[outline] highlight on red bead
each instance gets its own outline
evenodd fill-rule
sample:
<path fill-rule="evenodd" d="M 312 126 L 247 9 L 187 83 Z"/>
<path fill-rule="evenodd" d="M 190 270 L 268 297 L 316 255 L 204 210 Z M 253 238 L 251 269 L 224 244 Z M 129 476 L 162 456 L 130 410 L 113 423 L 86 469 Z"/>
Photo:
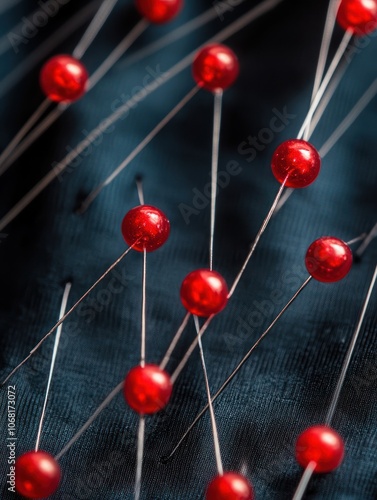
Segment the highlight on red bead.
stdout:
<path fill-rule="evenodd" d="M 345 30 L 351 30 L 354 35 L 359 36 L 363 36 L 377 30 L 377 0 L 341 0 L 337 14 L 337 20 L 340 26 Z"/>
<path fill-rule="evenodd" d="M 17 492 L 27 498 L 34 499 L 38 499 L 45 498 L 53 494 L 57 489 L 59 485 L 61 477 L 61 471 L 59 465 L 53 456 L 43 451 L 30 451 L 17 458 L 15 466 L 15 485 Z"/>
<path fill-rule="evenodd" d="M 135 0 L 136 7 L 142 16 L 152 23 L 158 24 L 162 24 L 170 21 L 177 16 L 183 7 L 185 1 L 181 0 Z"/>
<path fill-rule="evenodd" d="M 281 183 L 285 182 L 285 187 L 296 188 L 303 188 L 309 186 L 317 177 L 319 173 L 321 165 L 321 159 L 318 152 L 311 144 L 306 141 L 297 139 L 292 139 L 284 142 L 278 146 L 273 155 L 271 165 L 272 171 L 276 179 Z"/>
<path fill-rule="evenodd" d="M 325 473 L 333 471 L 342 463 L 344 456 L 344 443 L 340 435 L 330 427 L 323 425 L 318 425 L 306 429 L 299 437 L 296 443 L 295 453 L 297 461 L 302 467 L 306 468 L 309 463 L 314 461 L 316 464 L 313 472 L 321 473 Z"/>
<path fill-rule="evenodd" d="M 137 251 L 143 252 L 145 248 L 148 253 L 154 251 L 161 247 L 168 239 L 170 232 L 170 222 L 163 212 L 157 208 L 149 205 L 140 205 L 130 210 L 123 219 L 121 228 L 123 236 L 127 244 Z"/>
<path fill-rule="evenodd" d="M 219 312 L 225 308 L 228 300 L 228 287 L 223 277 L 218 272 L 207 269 L 200 269 L 192 272 L 185 278 L 181 286 L 180 293 L 181 300 L 185 308 L 192 314 L 202 317 L 208 317 Z"/>
<path fill-rule="evenodd" d="M 228 47 L 221 44 L 211 44 L 206 46 L 198 52 L 194 59 L 192 69 L 194 79 L 199 86 L 213 92 L 225 90 L 233 84 L 239 75 L 239 64 L 236 54 Z"/>
<path fill-rule="evenodd" d="M 305 259 L 305 265 L 310 275 L 318 281 L 329 283 L 336 282 L 344 278 L 349 272 L 352 266 L 353 260 L 352 252 L 348 245 L 341 239 L 330 236 L 325 236 L 314 241 L 308 248 Z"/>
<path fill-rule="evenodd" d="M 148 365 L 135 367 L 130 370 L 125 379 L 123 392 L 127 403 L 133 410 L 140 414 L 153 414 L 163 409 L 169 402 L 172 392 L 173 386 L 169 375 L 157 365 L 151 364 L 146 364 Z"/>
<path fill-rule="evenodd" d="M 253 500 L 254 496 L 253 490 L 251 485 L 245 477 L 239 474 L 230 472 L 215 477 L 208 486 L 206 494 L 206 500 Z"/>
<path fill-rule="evenodd" d="M 41 88 L 45 95 L 51 100 L 57 102 L 74 102 L 85 94 L 89 76 L 87 70 L 80 61 L 69 55 L 57 55 L 48 60 L 44 65 L 40 73 L 40 82 Z"/>

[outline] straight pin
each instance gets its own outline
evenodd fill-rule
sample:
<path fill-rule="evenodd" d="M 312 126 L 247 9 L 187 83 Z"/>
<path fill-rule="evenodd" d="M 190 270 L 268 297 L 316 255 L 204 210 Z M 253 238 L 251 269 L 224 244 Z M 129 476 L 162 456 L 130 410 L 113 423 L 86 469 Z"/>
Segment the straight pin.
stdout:
<path fill-rule="evenodd" d="M 46 412 L 47 404 L 50 392 L 52 379 L 58 350 L 62 331 L 63 325 L 62 323 L 58 328 L 56 334 L 54 344 L 52 357 L 48 379 L 45 396 L 44 402 L 39 423 L 36 441 L 35 447 L 35 451 L 39 450 L 43 424 Z M 60 310 L 59 318 L 64 317 L 72 284 L 68 282 L 65 287 Z"/>
<path fill-rule="evenodd" d="M 210 224 L 210 234 L 209 257 L 209 264 L 210 270 L 213 270 L 214 235 L 215 231 L 216 204 L 217 188 L 218 167 L 219 161 L 219 155 L 220 135 L 221 125 L 222 103 L 223 91 L 221 90 L 214 93 L 214 106 L 213 129 L 212 152 L 211 179 L 211 211 L 210 215 L 211 219 Z"/>
<path fill-rule="evenodd" d="M 197 334 L 199 348 L 202 366 L 205 383 L 206 391 L 207 395 L 211 421 L 212 430 L 214 446 L 217 469 L 219 475 L 223 475 L 223 467 L 219 439 L 217 425 L 214 411 L 212 403 L 211 393 L 210 390 L 207 370 L 205 361 L 204 352 L 201 340 L 200 331 L 199 321 L 197 316 L 194 316 L 194 321 Z"/>
<path fill-rule="evenodd" d="M 91 22 L 78 43 L 72 52 L 72 56 L 77 59 L 82 59 L 82 58 L 100 31 L 113 10 L 118 0 L 103 0 L 96 14 L 93 18 Z"/>
<path fill-rule="evenodd" d="M 135 489 L 134 487 L 135 495 L 135 500 L 139 500 L 141 491 L 142 471 L 144 450 L 144 446 L 145 438 L 144 440 L 145 432 L 145 417 L 141 414 L 139 421 L 138 437 L 137 452 L 137 465 L 136 472 Z"/>
<path fill-rule="evenodd" d="M 366 236 L 364 241 L 356 251 L 355 254 L 359 259 L 371 243 L 373 239 L 377 237 L 377 222 Z"/>

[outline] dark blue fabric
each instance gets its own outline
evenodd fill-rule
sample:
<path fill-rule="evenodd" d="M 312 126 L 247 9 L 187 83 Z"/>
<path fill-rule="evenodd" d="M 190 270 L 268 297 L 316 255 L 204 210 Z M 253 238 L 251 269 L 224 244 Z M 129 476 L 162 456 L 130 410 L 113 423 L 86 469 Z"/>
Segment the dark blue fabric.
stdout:
<path fill-rule="evenodd" d="M 186 273 L 208 264 L 209 205 L 184 220 L 181 204 L 194 206 L 194 195 L 209 183 L 213 98 L 203 90 L 174 119 L 116 181 L 105 189 L 84 217 L 74 214 L 77 200 L 102 181 L 193 86 L 189 68 L 147 98 L 56 181 L 2 233 L 0 241 L 1 263 L 1 378 L 20 361 L 57 320 L 65 281 L 74 280 L 69 301 L 72 305 L 125 249 L 119 225 L 125 213 L 138 203 L 134 175 L 143 174 L 146 201 L 166 211 L 173 227 L 168 244 L 148 257 L 147 360 L 159 363 L 185 313 L 179 299 L 179 287 Z M 294 442 L 299 433 L 310 425 L 323 422 L 376 260 L 376 241 L 343 282 L 328 285 L 312 281 L 255 352 L 237 378 L 215 404 L 224 468 L 243 472 L 254 485 L 257 499 L 282 500 L 291 498 L 302 473 L 294 458 Z M 268 167 L 273 150 L 281 141 L 296 136 L 308 107 L 328 2 L 287 0 L 274 10 L 227 41 L 240 58 L 241 74 L 237 84 L 224 94 L 220 171 L 230 163 L 238 172 L 219 193 L 215 245 L 215 267 L 231 283 L 238 271 L 279 187 Z M 294 193 L 282 211 L 272 220 L 228 308 L 214 320 L 204 340 L 210 383 L 213 393 L 307 276 L 304 264 L 305 250 L 316 237 L 329 234 L 348 240 L 371 228 L 376 221 L 376 99 L 324 160 L 321 175 L 311 187 Z M 140 334 L 141 254 L 131 253 L 117 268 L 115 293 L 114 276 L 104 281 L 65 325 L 40 447 L 56 455 L 139 358 Z M 148 73 L 166 70 L 257 2 L 246 1 L 207 26 L 132 66 L 122 59 L 93 91 L 75 105 L 0 180 L 1 216 L 111 111 L 112 101 L 133 93 Z M 167 454 L 207 400 L 197 351 L 175 385 L 172 402 L 165 412 L 148 419 L 141 498 L 152 500 L 203 499 L 206 486 L 216 472 L 209 417 L 205 416 L 170 463 L 160 464 L 160 457 Z M 369 500 L 377 498 L 376 308 L 377 296 L 374 292 L 332 425 L 345 439 L 347 453 L 343 465 L 333 474 L 317 476 L 311 481 L 306 499 Z M 137 416 L 128 409 L 120 394 L 62 459 L 63 481 L 54 498 L 62 500 L 132 499 L 135 468 Z M 17 455 L 34 447 L 52 349 L 51 339 L 13 379 L 17 395 Z M 319 148 L 376 76 L 377 41 L 371 36 L 355 56 L 312 141 Z M 1 96 L 1 146 L 2 150 L 42 99 L 37 82 L 39 64 Z M 121 1 L 83 60 L 91 72 L 138 20 L 131 1 Z M 1 78 L 5 78 L 87 2 L 70 2 L 26 43 L 1 55 Z M 189 0 L 181 16 L 170 25 L 149 28 L 134 47 L 132 53 L 212 6 L 208 2 Z M 5 485 L 8 471 L 6 443 L 6 388 L 1 391 L 1 499 L 15 498 Z M 22 17 L 38 9 L 38 3 L 24 0 L 1 17 L 1 36 L 5 38 Z M 191 323 L 169 366 L 170 373 L 175 368 L 195 334 Z M 272 137 L 268 129 L 273 116 L 288 113 L 287 125 Z M 79 38 L 83 26 L 51 52 L 70 52 Z M 244 143 L 260 133 L 269 143 L 255 154 Z M 332 53 L 343 35 L 337 27 Z"/>

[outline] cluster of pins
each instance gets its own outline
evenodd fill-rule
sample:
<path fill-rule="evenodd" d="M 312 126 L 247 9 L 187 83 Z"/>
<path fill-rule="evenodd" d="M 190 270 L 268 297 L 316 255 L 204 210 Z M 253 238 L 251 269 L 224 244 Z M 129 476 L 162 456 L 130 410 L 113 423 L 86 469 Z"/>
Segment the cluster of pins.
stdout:
<path fill-rule="evenodd" d="M 182 282 L 179 296 L 187 313 L 160 365 L 146 364 L 146 328 L 147 254 L 160 248 L 168 239 L 171 226 L 166 215 L 158 208 L 145 203 L 140 179 L 138 185 L 140 204 L 125 215 L 121 227 L 123 236 L 128 248 L 75 304 L 65 313 L 71 284 L 66 285 L 59 321 L 42 339 L 24 360 L 12 371 L 3 384 L 25 363 L 56 330 L 55 345 L 35 450 L 18 457 L 16 464 L 16 490 L 26 498 L 44 498 L 54 493 L 59 487 L 61 472 L 58 460 L 77 440 L 115 395 L 123 391 L 126 404 L 140 416 L 138 439 L 135 499 L 140 498 L 144 444 L 145 417 L 159 412 L 169 403 L 175 382 L 195 348 L 199 345 L 208 399 L 208 404 L 198 416 L 167 459 L 171 458 L 198 420 L 209 408 L 213 433 L 215 454 L 218 474 L 214 477 L 207 488 L 205 496 L 207 500 L 252 500 L 254 496 L 253 487 L 247 478 L 235 471 L 224 472 L 221 459 L 221 454 L 213 403 L 237 374 L 255 349 L 297 297 L 312 279 L 325 283 L 333 283 L 344 279 L 351 269 L 353 258 L 349 244 L 333 236 L 320 237 L 311 244 L 306 252 L 305 263 L 309 276 L 225 381 L 215 395 L 211 395 L 201 339 L 214 317 L 226 308 L 268 224 L 276 210 L 285 188 L 295 189 L 308 187 L 320 174 L 321 156 L 314 146 L 306 140 L 310 134 L 311 120 L 325 90 L 321 76 L 307 117 L 297 138 L 283 142 L 274 152 L 271 163 L 272 172 L 280 184 L 280 188 L 241 268 L 230 288 L 221 274 L 213 269 L 216 194 L 223 91 L 236 81 L 239 71 L 238 58 L 229 47 L 212 42 L 197 53 L 193 63 L 193 74 L 197 87 L 214 93 L 214 123 L 213 127 L 211 213 L 209 255 L 209 267 L 191 271 Z M 94 414 L 59 454 L 54 457 L 38 448 L 63 322 L 88 295 L 132 249 L 143 254 L 141 322 L 141 348 L 140 363 L 129 371 L 124 379 L 110 394 Z M 305 472 L 294 496 L 295 500 L 301 499 L 313 473 L 328 473 L 340 466 L 344 456 L 344 444 L 342 438 L 330 425 L 356 342 L 377 277 L 377 267 L 374 272 L 328 413 L 324 424 L 312 426 L 302 432 L 296 442 L 296 459 Z M 70 103 L 84 95 L 88 84 L 88 74 L 79 59 L 72 56 L 58 55 L 49 60 L 41 70 L 41 87 L 50 102 Z M 353 35 L 364 35 L 377 28 L 377 2 L 369 2 L 342 0 L 337 11 L 337 20 L 346 31 L 347 41 Z M 148 22 L 159 23 L 166 22 L 175 17 L 182 7 L 182 0 L 136 0 L 136 7 Z M 172 375 L 165 371 L 172 354 L 192 315 L 198 335 Z M 200 328 L 198 317 L 206 319 Z M 7 153 L 16 145 L 16 140 Z"/>

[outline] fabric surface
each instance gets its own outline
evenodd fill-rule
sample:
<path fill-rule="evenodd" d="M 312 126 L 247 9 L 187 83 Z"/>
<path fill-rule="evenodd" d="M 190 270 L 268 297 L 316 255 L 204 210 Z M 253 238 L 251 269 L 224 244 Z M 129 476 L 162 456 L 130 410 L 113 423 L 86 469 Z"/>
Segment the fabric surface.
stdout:
<path fill-rule="evenodd" d="M 209 202 L 205 190 L 210 178 L 213 96 L 201 90 L 117 179 L 103 191 L 84 216 L 74 213 L 79 200 L 107 176 L 194 85 L 189 67 L 138 104 L 108 132 L 103 134 L 0 235 L 1 272 L 1 379 L 20 362 L 57 320 L 65 282 L 71 278 L 73 284 L 68 305 L 72 305 L 126 248 L 119 228 L 124 214 L 138 203 L 135 175 L 142 174 L 146 202 L 162 209 L 170 219 L 172 230 L 168 244 L 148 256 L 147 287 L 147 361 L 159 363 L 185 314 L 179 298 L 179 288 L 184 276 L 194 269 L 208 266 Z M 291 498 L 303 472 L 294 459 L 294 440 L 307 427 L 324 420 L 376 261 L 376 240 L 344 281 L 334 284 L 311 282 L 273 329 L 215 405 L 224 469 L 243 472 L 252 482 L 257 500 L 283 500 Z M 279 187 L 270 170 L 270 158 L 278 143 L 296 136 L 308 109 L 328 2 L 285 0 L 277 7 L 226 41 L 240 58 L 241 74 L 236 84 L 224 94 L 220 158 L 222 186 L 218 193 L 214 266 L 231 283 L 241 267 L 251 243 L 269 209 Z M 203 341 L 211 390 L 215 391 L 308 275 L 303 260 L 310 242 L 323 235 L 334 235 L 347 241 L 372 228 L 376 221 L 376 103 L 375 99 L 324 159 L 320 176 L 312 186 L 295 192 L 269 225 L 228 307 L 213 321 Z M 139 363 L 142 255 L 133 251 L 65 323 L 40 448 L 56 455 L 133 365 Z M 231 9 L 222 13 L 221 2 L 187 1 L 181 16 L 168 26 L 151 26 L 95 88 L 67 111 L 41 139 L 0 179 L 0 212 L 3 216 L 29 189 L 123 101 L 258 3 L 253 1 L 229 2 Z M 172 402 L 162 413 L 147 419 L 142 498 L 152 500 L 201 499 L 216 469 L 209 415 L 205 415 L 170 462 L 162 465 L 160 457 L 168 454 L 207 400 L 199 355 L 196 350 L 174 387 Z M 370 500 L 377 498 L 376 308 L 377 296 L 374 292 L 332 424 L 345 440 L 347 456 L 338 471 L 312 478 L 305 499 Z M 1 150 L 5 147 L 43 98 L 38 87 L 38 72 L 43 60 L 51 54 L 71 52 L 99 3 L 67 2 L 32 37 L 21 33 L 25 41 L 9 48 L 9 37 L 43 2 L 22 0 L 1 14 L 0 52 Z M 59 500 L 133 499 L 138 418 L 119 395 L 61 460 L 63 479 L 55 498 Z M 34 448 L 53 345 L 52 338 L 9 382 L 16 387 L 16 455 Z M 319 149 L 376 77 L 377 41 L 371 35 L 347 54 L 351 63 L 311 142 Z M 130 0 L 121 0 L 83 59 L 91 73 L 139 19 Z M 130 58 L 147 45 L 213 6 L 220 13 L 212 22 L 155 53 L 132 62 Z M 7 388 L 1 389 L 1 499 L 18 497 L 7 490 Z M 196 334 L 191 321 L 167 368 L 171 374 Z M 336 28 L 331 55 L 342 38 L 342 30 Z M 259 136 L 257 147 L 248 145 L 248 138 Z M 280 125 L 278 132 L 271 129 L 271 123 Z M 69 29 L 74 18 L 78 29 Z"/>

